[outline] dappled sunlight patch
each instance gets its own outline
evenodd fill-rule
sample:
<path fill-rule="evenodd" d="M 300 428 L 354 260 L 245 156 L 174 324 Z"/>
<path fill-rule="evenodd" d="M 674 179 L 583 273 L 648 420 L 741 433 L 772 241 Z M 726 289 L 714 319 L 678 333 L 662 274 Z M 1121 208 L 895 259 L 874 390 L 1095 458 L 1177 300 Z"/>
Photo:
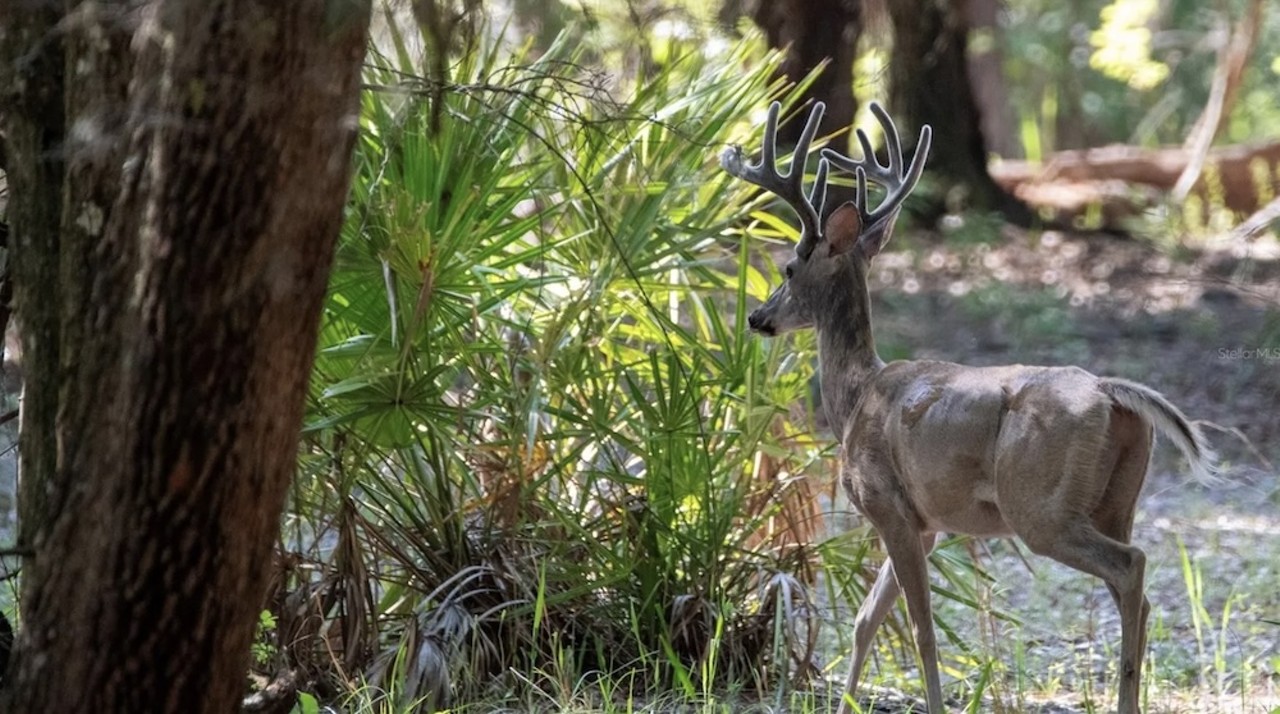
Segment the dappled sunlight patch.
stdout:
<path fill-rule="evenodd" d="M 1155 518 L 1151 522 L 1151 528 L 1172 533 L 1196 532 L 1200 538 L 1212 533 L 1247 537 L 1260 536 L 1280 538 L 1280 517 L 1273 514 L 1267 514 L 1232 512 L 1223 513 L 1218 506 L 1215 513 L 1208 513 L 1193 517 L 1174 518 L 1168 517 Z"/>

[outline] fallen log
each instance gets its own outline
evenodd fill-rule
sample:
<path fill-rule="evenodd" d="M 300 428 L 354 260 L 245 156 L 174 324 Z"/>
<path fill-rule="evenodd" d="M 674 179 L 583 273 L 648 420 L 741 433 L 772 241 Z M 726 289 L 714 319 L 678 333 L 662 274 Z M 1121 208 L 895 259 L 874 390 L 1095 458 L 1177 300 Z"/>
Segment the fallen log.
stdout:
<path fill-rule="evenodd" d="M 1024 161 L 1000 161 L 991 166 L 991 174 L 1001 186 L 1034 207 L 1059 211 L 1070 217 L 1102 205 L 1104 215 L 1132 214 L 1172 189 L 1194 155 L 1193 151 L 1182 148 L 1150 149 L 1121 145 L 1058 152 L 1041 164 Z M 1208 155 L 1200 178 L 1193 187 L 1192 194 L 1205 196 L 1233 211 L 1250 214 L 1280 192 L 1280 141 L 1262 144 L 1226 146 L 1214 149 Z"/>

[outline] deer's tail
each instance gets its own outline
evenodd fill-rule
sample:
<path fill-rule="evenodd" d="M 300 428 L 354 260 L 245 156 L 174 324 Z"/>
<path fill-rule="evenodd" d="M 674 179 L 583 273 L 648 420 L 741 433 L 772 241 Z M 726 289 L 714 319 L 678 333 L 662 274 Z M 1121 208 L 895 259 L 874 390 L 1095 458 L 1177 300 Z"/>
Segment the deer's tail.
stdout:
<path fill-rule="evenodd" d="M 1100 387 L 1116 404 L 1141 416 L 1159 432 L 1171 440 L 1190 462 L 1193 478 L 1204 485 L 1216 482 L 1218 471 L 1216 454 L 1197 425 L 1189 420 L 1181 411 L 1157 391 L 1139 383 L 1115 378 L 1101 378 Z"/>

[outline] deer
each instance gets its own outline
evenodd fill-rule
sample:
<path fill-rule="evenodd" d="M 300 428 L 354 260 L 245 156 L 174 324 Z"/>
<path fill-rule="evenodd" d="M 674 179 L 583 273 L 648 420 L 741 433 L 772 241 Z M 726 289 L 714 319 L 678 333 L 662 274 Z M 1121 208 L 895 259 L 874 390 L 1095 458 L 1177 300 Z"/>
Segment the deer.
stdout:
<path fill-rule="evenodd" d="M 1018 537 L 1031 551 L 1103 580 L 1120 612 L 1121 625 L 1118 697 L 1119 714 L 1138 714 L 1149 602 L 1144 593 L 1146 553 L 1131 543 L 1136 503 L 1148 471 L 1156 432 L 1169 439 L 1189 461 L 1196 479 L 1207 482 L 1215 471 L 1215 456 L 1198 427 L 1156 389 L 1128 380 L 1096 376 L 1078 367 L 1024 366 L 973 367 L 933 360 L 883 362 L 877 353 L 871 323 L 867 269 L 889 240 L 902 205 L 921 177 L 932 141 L 931 126 L 922 126 L 911 163 L 905 166 L 900 136 L 889 114 L 876 102 L 869 109 L 883 129 L 887 164 L 877 158 L 865 131 L 855 132 L 864 156 L 860 161 L 824 147 L 809 194 L 804 193 L 805 167 L 825 106 L 815 102 L 785 175 L 776 166 L 779 104 L 774 102 L 767 113 L 760 162 L 748 163 L 741 146 L 727 148 L 720 161 L 726 172 L 780 198 L 800 217 L 800 234 L 782 284 L 748 318 L 749 330 L 769 337 L 811 327 L 817 334 L 821 402 L 840 444 L 839 481 L 856 510 L 874 527 L 887 556 L 854 619 L 852 664 L 839 705 L 840 714 L 852 713 L 859 679 L 876 632 L 900 593 L 905 597 L 930 714 L 944 712 L 931 610 L 927 557 L 944 533 L 984 537 Z M 833 167 L 855 177 L 854 199 L 824 213 L 828 174 Z M 886 195 L 875 209 L 869 209 L 868 180 L 883 187 Z"/>

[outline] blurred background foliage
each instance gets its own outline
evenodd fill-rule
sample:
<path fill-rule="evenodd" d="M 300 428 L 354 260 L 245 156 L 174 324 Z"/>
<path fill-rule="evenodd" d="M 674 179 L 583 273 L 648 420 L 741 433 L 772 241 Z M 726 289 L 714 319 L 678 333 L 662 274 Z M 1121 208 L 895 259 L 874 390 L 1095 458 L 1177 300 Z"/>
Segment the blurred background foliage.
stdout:
<path fill-rule="evenodd" d="M 1251 20 L 1248 0 L 1207 4 L 1182 0 L 1117 0 L 1113 2 L 1054 3 L 1033 1 L 1005 3 L 1004 56 L 1012 106 L 1017 113 L 1023 136 L 1036 135 L 1039 152 L 1121 143 L 1151 146 L 1182 143 L 1205 106 L 1221 49 L 1227 44 L 1234 23 Z M 1274 65 L 1280 54 L 1280 14 L 1269 6 L 1259 16 L 1256 45 L 1244 71 L 1237 109 L 1221 135 L 1225 143 L 1275 139 L 1274 128 L 1280 120 L 1280 95 L 1274 90 L 1280 80 Z M 1023 155 L 1029 155 L 1029 141 L 1024 140 Z"/>
<path fill-rule="evenodd" d="M 368 64 L 355 176 L 324 318 L 297 481 L 277 552 L 276 576 L 254 657 L 262 684 L 284 670 L 321 699 L 354 711 L 404 711 L 499 699 L 518 710 L 555 707 L 582 697 L 607 705 L 669 689 L 691 699 L 728 686 L 767 700 L 838 665 L 820 656 L 823 624 L 850 598 L 856 603 L 875 564 L 869 530 L 846 521 L 831 483 L 835 452 L 812 401 L 814 339 L 760 340 L 736 327 L 779 279 L 770 253 L 796 238 L 790 216 L 718 169 L 717 156 L 729 144 L 757 145 L 761 111 L 775 98 L 794 110 L 822 87 L 824 65 L 789 56 L 751 3 L 656 0 L 423 1 L 383 7 Z M 998 53 L 1004 132 L 986 150 L 1012 158 L 1044 159 L 1051 151 L 1120 142 L 1149 146 L 1183 142 L 1205 105 L 1219 52 L 1250 0 L 1071 2 L 1011 0 L 994 4 L 994 24 L 965 30 L 969 56 Z M 1280 122 L 1280 13 L 1267 4 L 1221 143 L 1268 140 Z M 883 6 L 830 1 L 841 43 L 856 23 L 848 87 L 858 107 L 889 94 L 893 20 Z M 974 607 L 983 573 L 960 547 L 936 552 L 940 595 Z M 778 3 L 784 14 L 806 3 Z"/>

